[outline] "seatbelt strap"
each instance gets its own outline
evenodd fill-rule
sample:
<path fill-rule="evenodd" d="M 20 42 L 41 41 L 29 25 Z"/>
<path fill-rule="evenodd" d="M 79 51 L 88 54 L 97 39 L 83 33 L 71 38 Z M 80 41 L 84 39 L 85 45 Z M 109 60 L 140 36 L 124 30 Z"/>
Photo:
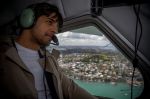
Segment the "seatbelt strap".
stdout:
<path fill-rule="evenodd" d="M 52 99 L 59 99 L 57 93 L 56 92 L 56 88 L 55 90 L 52 74 L 53 76 L 53 74 L 45 71 L 45 74 L 48 86 L 52 97 Z"/>

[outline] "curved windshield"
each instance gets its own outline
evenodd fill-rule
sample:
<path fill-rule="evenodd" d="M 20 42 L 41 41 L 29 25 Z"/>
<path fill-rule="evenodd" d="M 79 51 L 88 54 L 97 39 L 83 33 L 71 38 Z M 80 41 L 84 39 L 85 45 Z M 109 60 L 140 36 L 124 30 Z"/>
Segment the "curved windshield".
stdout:
<path fill-rule="evenodd" d="M 65 74 L 72 79 L 80 86 L 85 89 L 92 94 L 96 96 L 100 96 L 107 97 L 115 99 L 130 99 L 131 91 L 131 80 L 133 69 L 132 63 L 118 50 L 114 47 L 112 43 L 104 36 L 102 32 L 100 32 L 97 28 L 93 26 L 88 26 L 90 27 L 86 27 L 58 34 L 57 35 L 60 45 L 58 46 L 52 46 L 54 47 L 60 51 L 61 53 L 59 60 L 59 65 L 62 69 Z M 133 98 L 134 98 L 140 95 L 143 89 L 143 80 L 142 76 L 138 70 L 136 68 L 133 84 Z M 51 49 L 52 45 L 48 48 Z"/>

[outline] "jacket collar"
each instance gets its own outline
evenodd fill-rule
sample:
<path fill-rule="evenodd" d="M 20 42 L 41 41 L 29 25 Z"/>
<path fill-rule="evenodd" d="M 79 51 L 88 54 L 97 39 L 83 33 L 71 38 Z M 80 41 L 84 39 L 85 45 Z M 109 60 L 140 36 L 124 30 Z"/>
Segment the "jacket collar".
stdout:
<path fill-rule="evenodd" d="M 19 65 L 17 66 L 19 66 L 23 69 L 28 72 L 30 72 L 29 69 L 28 69 L 20 58 L 17 51 L 14 47 L 11 47 L 11 48 L 7 50 L 5 54 L 6 54 L 6 56 L 10 58 L 12 60 L 17 64 Z"/>
<path fill-rule="evenodd" d="M 48 59 L 46 57 L 46 69 L 45 66 L 45 58 L 41 58 L 40 57 L 39 62 L 43 69 L 45 68 L 45 71 L 52 73 L 54 73 L 53 69 L 52 68 L 52 64 L 47 61 Z"/>
<path fill-rule="evenodd" d="M 57 50 L 55 49 L 54 48 L 50 54 L 47 50 L 46 53 L 47 58 L 48 57 L 52 55 L 53 56 L 57 59 L 59 58 L 60 52 Z M 39 53 L 42 55 L 40 56 L 44 56 L 44 52 L 41 48 L 39 51 Z"/>
<path fill-rule="evenodd" d="M 6 56 L 10 58 L 12 60 L 17 64 L 19 65 L 17 66 L 19 66 L 26 71 L 31 73 L 27 67 L 23 62 L 18 54 L 17 50 L 13 47 L 11 47 L 11 48 L 7 50 L 5 54 L 6 54 Z M 45 69 L 47 72 L 54 73 L 53 65 L 54 67 L 55 65 L 52 58 L 58 59 L 59 55 L 59 52 L 57 50 L 53 50 L 51 54 L 47 51 L 46 54 L 46 69 Z M 41 59 L 40 57 L 39 62 L 43 69 L 45 65 L 45 57 L 42 58 Z M 44 51 L 40 50 L 41 55 L 45 56 L 44 55 Z"/>
<path fill-rule="evenodd" d="M 56 59 L 57 60 L 59 56 L 60 52 L 59 54 L 59 51 L 58 51 L 54 49 L 53 48 L 52 53 L 48 53 L 50 52 L 46 51 L 46 66 L 45 70 L 48 72 L 53 73 L 55 72 L 54 66 L 56 65 L 54 61 Z M 44 57 L 39 59 L 40 66 L 41 65 L 44 69 L 45 65 L 45 58 L 44 51 L 43 50 L 39 50 L 42 56 L 44 56 Z M 54 58 L 55 58 L 55 59 L 54 60 Z"/>

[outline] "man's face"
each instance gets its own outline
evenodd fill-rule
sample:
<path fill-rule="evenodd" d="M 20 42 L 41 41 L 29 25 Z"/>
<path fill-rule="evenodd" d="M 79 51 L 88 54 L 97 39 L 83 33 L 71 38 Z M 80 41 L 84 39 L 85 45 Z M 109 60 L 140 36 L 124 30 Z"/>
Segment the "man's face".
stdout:
<path fill-rule="evenodd" d="M 47 16 L 44 15 L 39 17 L 37 20 L 37 21 L 34 26 L 31 30 L 32 34 L 32 38 L 33 42 L 34 42 L 41 46 L 45 46 L 49 44 L 52 39 L 53 35 L 58 32 L 58 26 L 57 17 L 53 17 L 55 16 L 55 13 L 52 13 L 51 15 L 47 17 Z"/>

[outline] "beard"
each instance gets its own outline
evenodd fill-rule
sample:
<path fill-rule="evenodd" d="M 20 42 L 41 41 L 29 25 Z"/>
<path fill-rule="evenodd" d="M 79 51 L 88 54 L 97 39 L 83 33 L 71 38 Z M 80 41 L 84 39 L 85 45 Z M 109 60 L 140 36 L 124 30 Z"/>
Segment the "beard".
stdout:
<path fill-rule="evenodd" d="M 51 41 L 49 40 L 48 42 L 44 41 L 40 41 L 37 43 L 41 46 L 39 47 L 46 47 L 50 45 Z"/>
<path fill-rule="evenodd" d="M 46 47 L 50 45 L 51 41 L 52 40 L 48 40 L 45 38 L 46 39 L 42 38 L 34 38 L 32 39 L 38 46 L 42 47 Z"/>

